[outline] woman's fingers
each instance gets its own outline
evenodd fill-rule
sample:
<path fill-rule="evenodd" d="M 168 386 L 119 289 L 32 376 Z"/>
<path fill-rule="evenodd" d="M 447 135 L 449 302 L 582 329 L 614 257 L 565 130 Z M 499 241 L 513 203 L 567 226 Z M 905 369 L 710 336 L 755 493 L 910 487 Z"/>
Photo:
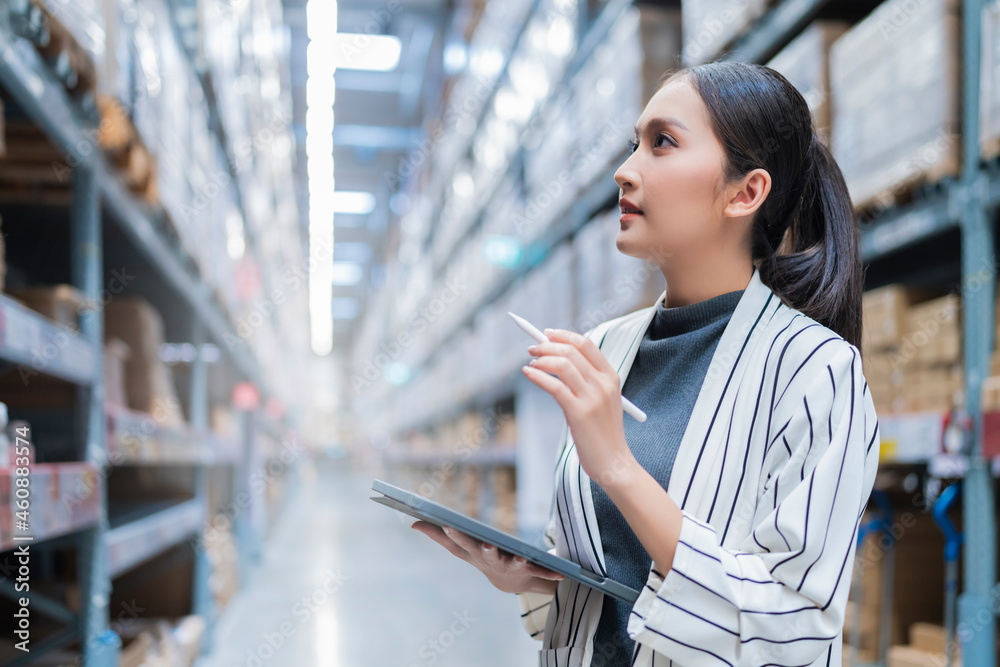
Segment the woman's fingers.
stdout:
<path fill-rule="evenodd" d="M 578 368 L 567 357 L 555 355 L 546 355 L 535 358 L 528 366 L 553 374 L 564 383 L 575 396 L 582 396 L 588 383 Z"/>
<path fill-rule="evenodd" d="M 565 576 L 533 563 L 522 557 L 514 555 L 491 544 L 473 538 L 450 527 L 443 529 L 428 522 L 416 521 L 411 527 L 424 533 L 446 548 L 454 555 L 469 562 L 478 560 L 496 571 L 514 575 L 533 576 L 553 580 L 562 580 Z"/>
<path fill-rule="evenodd" d="M 437 526 L 428 522 L 420 521 L 416 521 L 411 527 L 423 533 L 446 548 L 449 552 L 463 560 L 468 560 L 469 555 L 468 551 L 458 544 L 447 535 Z"/>

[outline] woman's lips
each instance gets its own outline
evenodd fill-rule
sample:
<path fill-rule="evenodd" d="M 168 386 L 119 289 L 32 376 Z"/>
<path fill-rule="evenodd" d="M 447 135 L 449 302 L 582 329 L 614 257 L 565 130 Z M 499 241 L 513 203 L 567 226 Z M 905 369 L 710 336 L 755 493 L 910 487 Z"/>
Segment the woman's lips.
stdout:
<path fill-rule="evenodd" d="M 642 215 L 641 213 L 623 212 L 620 217 L 620 222 L 625 223 L 629 222 L 638 218 Z"/>

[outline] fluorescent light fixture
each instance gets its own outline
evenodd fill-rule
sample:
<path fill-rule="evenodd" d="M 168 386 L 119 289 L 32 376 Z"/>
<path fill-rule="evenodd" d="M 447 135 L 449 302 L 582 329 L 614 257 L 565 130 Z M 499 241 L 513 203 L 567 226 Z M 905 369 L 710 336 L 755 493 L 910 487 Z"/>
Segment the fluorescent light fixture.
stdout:
<path fill-rule="evenodd" d="M 355 262 L 334 262 L 333 267 L 332 280 L 334 285 L 353 285 L 358 284 L 361 280 L 363 275 L 362 266 Z"/>
<path fill-rule="evenodd" d="M 338 33 L 334 36 L 335 42 L 335 68 L 375 71 L 392 71 L 400 61 L 402 47 L 400 38 L 392 35 L 371 35 L 363 33 Z"/>
<path fill-rule="evenodd" d="M 491 264 L 510 269 L 519 265 L 523 255 L 521 243 L 513 237 L 495 235 L 485 237 L 482 243 L 482 254 Z"/>
<path fill-rule="evenodd" d="M 335 213 L 346 214 L 367 214 L 372 212 L 375 207 L 375 197 L 373 193 L 361 191 L 333 191 L 333 207 Z"/>
<path fill-rule="evenodd" d="M 331 353 L 333 330 L 332 295 L 334 230 L 333 225 L 334 212 L 333 105 L 335 100 L 334 61 L 336 50 L 337 3 L 333 0 L 307 0 L 306 9 L 308 43 L 307 47 L 306 118 L 306 143 L 309 198 L 309 298 L 311 348 L 316 355 L 323 356 Z"/>
<path fill-rule="evenodd" d="M 397 386 L 403 385 L 410 379 L 411 373 L 410 369 L 407 365 L 397 362 L 393 362 L 386 367 L 385 372 L 386 380 L 391 384 Z"/>
<path fill-rule="evenodd" d="M 468 58 L 467 48 L 465 44 L 458 41 L 454 40 L 445 45 L 443 56 L 443 63 L 446 73 L 450 74 L 454 74 L 464 69 L 467 64 Z"/>
<path fill-rule="evenodd" d="M 473 48 L 469 57 L 469 65 L 473 73 L 484 79 L 492 79 L 498 75 L 502 69 L 505 61 L 504 53 L 498 47 L 482 47 L 478 48 Z"/>
<path fill-rule="evenodd" d="M 239 260 L 243 255 L 246 247 L 245 240 L 243 220 L 239 213 L 235 211 L 231 211 L 226 217 L 227 249 L 228 256 L 233 260 Z"/>

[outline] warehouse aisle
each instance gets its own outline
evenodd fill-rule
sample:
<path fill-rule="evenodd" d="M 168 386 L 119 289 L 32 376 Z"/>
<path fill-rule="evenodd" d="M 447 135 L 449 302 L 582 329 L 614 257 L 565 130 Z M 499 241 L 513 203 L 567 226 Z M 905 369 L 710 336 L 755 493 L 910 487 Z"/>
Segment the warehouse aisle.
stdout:
<path fill-rule="evenodd" d="M 304 482 L 292 493 L 249 584 L 233 598 L 216 630 L 212 652 L 199 661 L 198 667 L 259 667 L 263 665 L 342 667 L 369 667 L 379 665 L 410 667 L 425 665 L 499 667 L 534 664 L 539 643 L 529 638 L 521 627 L 515 597 L 495 590 L 478 571 L 459 561 L 423 535 L 409 528 L 411 519 L 370 501 L 372 474 L 352 469 L 344 459 L 305 465 L 300 476 Z"/>

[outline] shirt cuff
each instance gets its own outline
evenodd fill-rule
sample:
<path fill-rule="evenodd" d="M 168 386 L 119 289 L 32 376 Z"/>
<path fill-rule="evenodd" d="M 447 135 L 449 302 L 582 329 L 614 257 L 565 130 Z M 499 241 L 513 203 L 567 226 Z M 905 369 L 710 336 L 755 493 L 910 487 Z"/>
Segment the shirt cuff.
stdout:
<path fill-rule="evenodd" d="M 544 631 L 551 603 L 554 598 L 554 594 L 534 592 L 517 593 L 516 596 L 521 613 L 522 625 L 531 637 L 541 641 L 544 635 Z"/>
<path fill-rule="evenodd" d="M 683 516 L 678 541 L 670 568 L 665 571 L 654 561 L 651 565 L 650 572 L 630 615 L 627 625 L 627 631 L 632 639 L 645 628 L 647 621 L 655 613 L 657 605 L 657 597 L 667 600 L 691 583 L 676 571 L 687 571 L 693 550 L 685 545 L 694 545 L 701 541 L 699 533 L 704 530 L 709 530 L 701 525 L 685 512 Z"/>

